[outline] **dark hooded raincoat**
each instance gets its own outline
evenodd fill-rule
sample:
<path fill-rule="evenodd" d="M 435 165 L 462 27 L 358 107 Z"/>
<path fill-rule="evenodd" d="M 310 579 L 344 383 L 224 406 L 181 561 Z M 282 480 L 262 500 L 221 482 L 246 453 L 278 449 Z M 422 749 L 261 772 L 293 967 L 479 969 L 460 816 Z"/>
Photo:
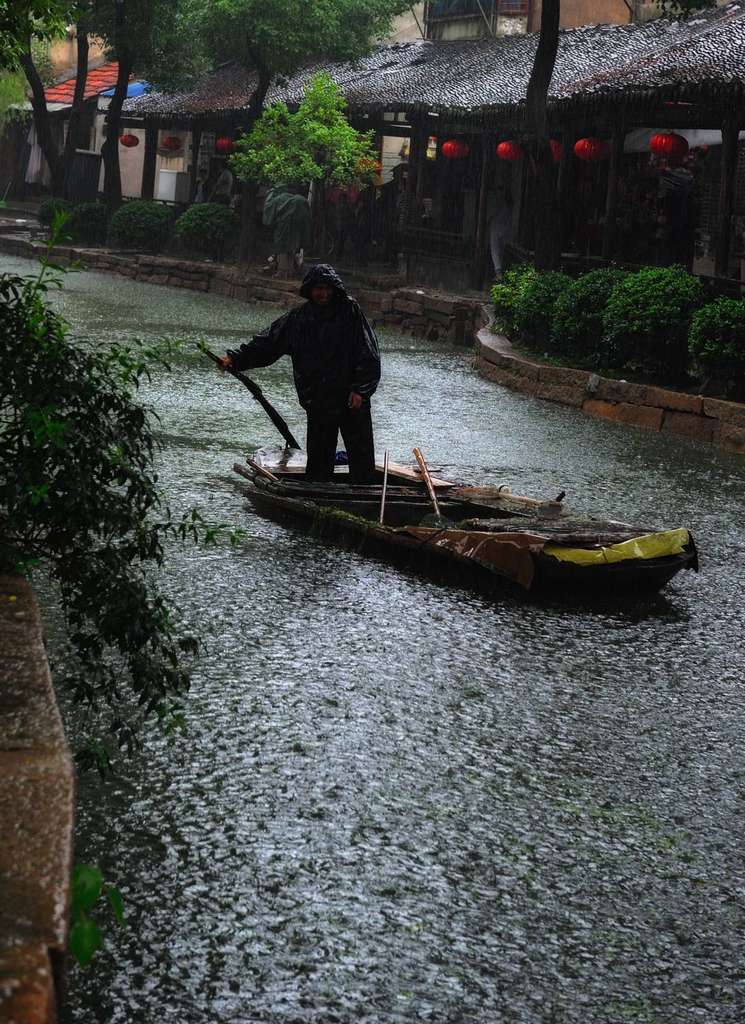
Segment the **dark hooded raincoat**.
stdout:
<path fill-rule="evenodd" d="M 329 305 L 319 306 L 310 301 L 289 311 L 235 352 L 230 352 L 235 369 L 242 370 L 270 365 L 284 355 L 291 356 L 295 383 L 300 403 L 306 410 L 327 410 L 331 412 L 346 408 L 350 392 L 355 391 L 368 401 L 376 389 L 380 378 L 380 358 L 376 335 L 356 301 L 347 295 L 344 285 L 333 268 L 322 263 L 308 270 L 300 289 L 300 295 L 309 300 L 314 285 L 325 284 L 333 287 L 335 294 Z"/>
<path fill-rule="evenodd" d="M 308 415 L 308 475 L 315 479 L 330 479 L 333 473 L 333 462 L 339 429 L 345 441 L 353 480 L 368 481 L 374 477 L 374 453 L 369 401 L 377 387 L 381 372 L 379 350 L 375 333 L 356 301 L 348 296 L 341 280 L 332 267 L 322 264 L 310 268 L 302 283 L 299 294 L 309 300 L 314 285 L 324 284 L 334 288 L 333 299 L 325 306 L 309 301 L 287 312 L 236 352 L 230 351 L 234 369 L 241 370 L 270 365 L 284 355 L 290 355 L 298 398 Z M 351 391 L 363 397 L 363 409 L 350 412 L 349 399 Z"/>

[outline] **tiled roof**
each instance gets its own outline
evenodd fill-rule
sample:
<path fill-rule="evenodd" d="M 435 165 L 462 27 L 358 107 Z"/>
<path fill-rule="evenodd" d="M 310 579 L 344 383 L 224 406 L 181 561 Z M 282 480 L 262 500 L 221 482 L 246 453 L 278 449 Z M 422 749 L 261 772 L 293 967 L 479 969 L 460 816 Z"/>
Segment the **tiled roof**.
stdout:
<path fill-rule="evenodd" d="M 98 95 L 107 89 L 116 84 L 118 72 L 118 62 L 108 62 L 88 71 L 85 92 L 85 99 Z M 44 90 L 47 102 L 52 103 L 73 104 L 76 78 L 73 76 Z"/>
<path fill-rule="evenodd" d="M 659 19 L 644 24 L 591 27 L 562 31 L 549 97 L 554 110 L 574 106 L 592 107 L 611 98 L 623 100 L 631 94 L 680 99 L 691 93 L 727 93 L 735 97 L 745 93 L 745 0 L 737 0 L 726 7 L 716 8 L 685 20 Z M 426 109 L 463 117 L 474 116 L 514 117 L 524 101 L 538 39 L 536 34 L 467 41 L 420 41 L 381 47 L 356 62 L 344 64 L 320 63 L 303 69 L 288 82 L 274 84 L 266 103 L 282 100 L 297 105 L 311 76 L 319 71 L 327 71 L 341 87 L 352 112 L 413 111 Z M 248 104 L 255 78 L 249 72 L 232 64 L 204 78 L 192 92 L 171 96 L 155 93 L 126 103 L 127 112 L 177 116 L 238 115 Z"/>

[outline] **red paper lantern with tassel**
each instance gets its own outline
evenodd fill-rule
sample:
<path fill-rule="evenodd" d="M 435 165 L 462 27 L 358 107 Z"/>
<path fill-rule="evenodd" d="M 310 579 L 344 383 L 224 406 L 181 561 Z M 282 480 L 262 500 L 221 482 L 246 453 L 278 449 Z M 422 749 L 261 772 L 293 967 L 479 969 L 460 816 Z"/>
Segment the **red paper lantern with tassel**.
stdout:
<path fill-rule="evenodd" d="M 139 138 L 132 134 L 124 134 L 118 139 L 121 145 L 127 148 L 131 148 L 136 147 L 139 143 Z"/>
<path fill-rule="evenodd" d="M 465 141 L 452 139 L 444 141 L 441 147 L 441 153 L 446 159 L 453 160 L 458 160 L 467 158 L 470 153 L 470 147 Z"/>
<path fill-rule="evenodd" d="M 524 155 L 523 147 L 517 142 L 511 140 L 500 142 L 496 148 L 496 153 L 499 159 L 509 162 L 515 162 L 521 160 Z"/>
<path fill-rule="evenodd" d="M 650 142 L 650 148 L 653 153 L 658 156 L 664 157 L 674 162 L 682 161 L 687 155 L 689 150 L 689 145 L 687 140 L 682 136 L 676 133 L 668 132 L 657 133 L 652 136 Z"/>
<path fill-rule="evenodd" d="M 175 136 L 167 136 L 162 140 L 161 144 L 164 149 L 172 151 L 176 151 L 182 148 L 182 138 Z"/>
<path fill-rule="evenodd" d="M 574 150 L 576 156 L 580 159 L 586 162 L 596 162 L 604 160 L 608 158 L 610 153 L 610 148 L 607 142 L 601 139 L 595 138 L 582 138 L 575 143 Z"/>
<path fill-rule="evenodd" d="M 228 137 L 220 137 L 216 139 L 215 146 L 216 152 L 222 155 L 227 155 L 232 154 L 235 150 L 235 144 L 234 140 Z"/>

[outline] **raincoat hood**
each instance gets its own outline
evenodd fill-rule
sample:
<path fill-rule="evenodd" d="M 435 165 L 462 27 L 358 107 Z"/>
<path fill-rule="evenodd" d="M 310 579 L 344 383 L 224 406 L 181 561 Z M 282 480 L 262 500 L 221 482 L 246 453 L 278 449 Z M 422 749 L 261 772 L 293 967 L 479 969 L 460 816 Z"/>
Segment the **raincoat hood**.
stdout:
<path fill-rule="evenodd" d="M 322 284 L 334 288 L 338 296 L 347 297 L 346 289 L 340 277 L 332 266 L 325 264 L 317 264 L 309 269 L 302 282 L 299 292 L 302 297 L 309 300 L 313 287 Z"/>

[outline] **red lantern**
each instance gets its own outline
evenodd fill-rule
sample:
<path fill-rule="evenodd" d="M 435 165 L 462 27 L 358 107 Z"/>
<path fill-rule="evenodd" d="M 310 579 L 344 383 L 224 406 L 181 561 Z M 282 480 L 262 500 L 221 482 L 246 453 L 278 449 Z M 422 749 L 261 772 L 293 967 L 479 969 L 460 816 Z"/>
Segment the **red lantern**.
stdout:
<path fill-rule="evenodd" d="M 610 150 L 608 143 L 603 140 L 596 138 L 582 138 L 575 143 L 574 150 L 577 157 L 586 162 L 596 162 L 604 160 L 608 158 Z"/>
<path fill-rule="evenodd" d="M 563 145 L 560 141 L 550 138 L 549 143 L 551 150 L 553 161 L 558 164 L 561 160 L 563 155 Z"/>
<path fill-rule="evenodd" d="M 689 149 L 689 145 L 686 139 L 681 135 L 674 133 L 664 132 L 666 133 L 658 133 L 652 136 L 650 142 L 650 148 L 653 153 L 658 156 L 665 157 L 674 162 L 680 162 L 687 156 Z"/>
<path fill-rule="evenodd" d="M 182 141 L 180 137 L 174 136 L 167 136 L 162 140 L 161 144 L 164 149 L 174 151 L 178 150 L 182 148 Z"/>
<path fill-rule="evenodd" d="M 461 140 L 451 140 L 444 141 L 441 147 L 441 153 L 446 159 L 459 160 L 468 157 L 470 150 L 470 146 L 465 142 Z"/>
<path fill-rule="evenodd" d="M 235 144 L 234 140 L 228 137 L 220 137 L 216 139 L 215 145 L 215 149 L 217 153 L 224 155 L 232 154 L 235 150 Z"/>
<path fill-rule="evenodd" d="M 120 144 L 127 148 L 136 147 L 139 143 L 139 138 L 132 134 L 123 134 L 119 140 Z"/>
<path fill-rule="evenodd" d="M 496 148 L 496 153 L 499 159 L 510 162 L 515 162 L 520 160 L 524 157 L 524 152 L 520 144 L 514 141 L 503 141 L 498 144 Z"/>

